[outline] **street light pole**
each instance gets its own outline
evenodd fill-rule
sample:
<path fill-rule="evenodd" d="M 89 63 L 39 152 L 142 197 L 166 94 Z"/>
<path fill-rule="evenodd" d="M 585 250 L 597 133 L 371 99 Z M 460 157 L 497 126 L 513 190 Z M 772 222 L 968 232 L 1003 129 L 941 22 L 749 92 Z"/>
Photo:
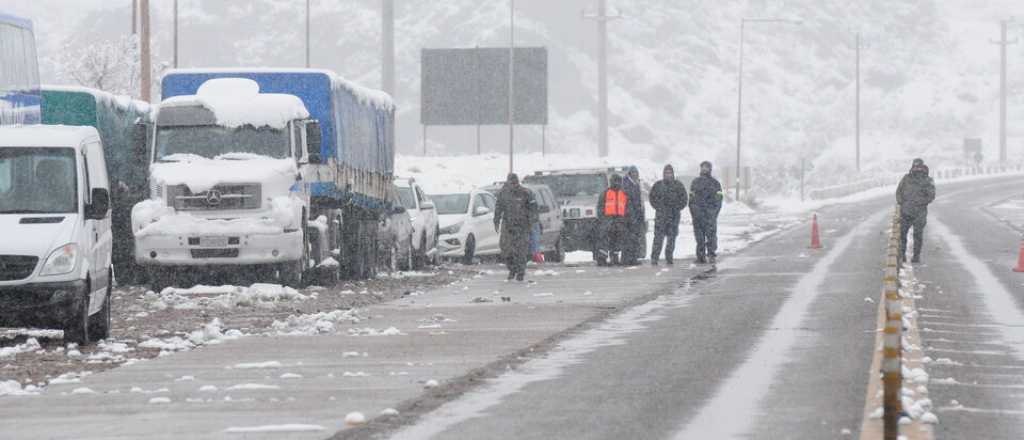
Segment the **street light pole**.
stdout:
<path fill-rule="evenodd" d="M 514 150 L 515 120 L 514 95 L 514 84 L 515 62 L 514 52 L 515 50 L 515 0 L 509 0 L 510 18 L 509 68 L 508 91 L 508 113 L 509 135 L 509 173 L 514 173 Z"/>
<path fill-rule="evenodd" d="M 738 79 L 737 112 L 736 153 L 736 174 L 735 197 L 736 202 L 740 200 L 741 168 L 742 134 L 742 107 L 743 83 L 744 47 L 745 25 L 748 23 L 778 23 L 801 24 L 801 20 L 770 18 L 766 19 L 758 18 L 753 19 L 743 18 L 741 22 L 739 48 Z"/>
<path fill-rule="evenodd" d="M 178 34 L 179 26 L 179 7 L 178 0 L 174 0 L 173 5 L 173 68 L 179 68 L 179 32 Z"/>
<path fill-rule="evenodd" d="M 856 170 L 859 174 L 861 170 L 861 112 L 860 108 L 861 102 L 860 74 L 861 62 L 860 58 L 861 46 L 861 36 L 859 32 L 856 35 L 856 62 L 855 85 L 856 93 L 855 102 L 855 116 Z"/>
<path fill-rule="evenodd" d="M 305 38 L 305 68 L 311 68 L 310 53 L 310 6 L 311 0 L 306 0 L 305 16 L 306 20 L 306 24 L 305 29 L 306 33 Z"/>

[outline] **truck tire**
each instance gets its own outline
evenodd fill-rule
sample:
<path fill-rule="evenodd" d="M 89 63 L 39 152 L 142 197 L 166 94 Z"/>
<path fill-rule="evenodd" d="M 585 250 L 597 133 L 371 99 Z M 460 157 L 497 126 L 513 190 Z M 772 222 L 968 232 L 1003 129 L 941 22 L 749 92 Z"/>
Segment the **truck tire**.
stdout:
<path fill-rule="evenodd" d="M 102 340 L 110 338 L 111 318 L 112 288 L 113 276 L 109 278 L 106 294 L 102 308 L 96 314 L 89 317 L 89 329 L 88 333 L 90 338 L 94 340 Z"/>
<path fill-rule="evenodd" d="M 304 217 L 301 231 L 303 232 L 302 247 L 302 252 L 298 261 L 283 263 L 279 270 L 279 279 L 282 284 L 297 289 L 302 288 L 309 259 L 309 239 L 306 227 L 307 223 Z"/>
<path fill-rule="evenodd" d="M 69 305 L 70 310 L 63 324 L 64 338 L 64 343 L 75 343 L 81 345 L 86 345 L 90 343 L 90 322 L 88 314 L 89 302 L 90 283 L 87 281 L 84 291 L 75 297 Z"/>

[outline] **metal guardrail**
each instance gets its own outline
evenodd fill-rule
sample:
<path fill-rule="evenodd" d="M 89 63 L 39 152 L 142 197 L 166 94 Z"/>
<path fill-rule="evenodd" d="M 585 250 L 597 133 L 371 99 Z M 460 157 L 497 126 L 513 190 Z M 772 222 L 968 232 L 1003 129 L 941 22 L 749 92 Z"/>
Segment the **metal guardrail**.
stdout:
<path fill-rule="evenodd" d="M 900 209 L 898 205 L 894 210 L 887 250 L 886 265 L 883 281 L 885 297 L 885 323 L 883 339 L 883 356 L 881 366 L 883 378 L 883 420 L 885 440 L 897 440 L 899 436 L 899 420 L 903 411 L 901 400 L 902 380 L 902 341 L 903 337 L 902 318 L 902 303 L 899 291 L 899 276 L 902 262 L 899 254 L 900 226 Z"/>
<path fill-rule="evenodd" d="M 821 200 L 845 197 L 858 193 L 873 189 L 897 184 L 902 174 L 892 175 L 893 176 L 880 177 L 849 183 L 813 189 L 808 192 L 810 200 Z M 933 171 L 931 175 L 936 180 L 945 180 L 978 175 L 991 175 L 1013 173 L 1018 173 L 1024 171 L 1024 165 L 1005 165 L 999 166 L 957 168 L 944 169 Z"/>

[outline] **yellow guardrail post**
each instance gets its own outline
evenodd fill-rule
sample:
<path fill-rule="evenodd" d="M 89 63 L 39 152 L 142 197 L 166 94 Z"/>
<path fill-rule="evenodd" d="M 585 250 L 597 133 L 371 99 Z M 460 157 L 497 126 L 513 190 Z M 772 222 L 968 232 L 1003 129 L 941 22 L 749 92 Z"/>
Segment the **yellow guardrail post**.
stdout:
<path fill-rule="evenodd" d="M 884 278 L 886 321 L 883 338 L 883 358 L 881 366 L 883 378 L 883 420 L 885 440 L 897 440 L 899 436 L 899 419 L 902 412 L 901 404 L 902 372 L 902 305 L 899 292 L 899 281 L 900 261 L 899 250 L 900 224 L 899 207 L 897 207 L 892 218 Z"/>

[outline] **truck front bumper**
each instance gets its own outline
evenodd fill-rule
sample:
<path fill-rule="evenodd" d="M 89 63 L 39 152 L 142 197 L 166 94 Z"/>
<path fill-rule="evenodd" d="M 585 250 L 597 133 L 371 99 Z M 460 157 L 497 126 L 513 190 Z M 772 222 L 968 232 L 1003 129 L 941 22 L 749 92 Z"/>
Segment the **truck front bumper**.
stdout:
<path fill-rule="evenodd" d="M 196 235 L 167 235 L 153 234 L 135 238 L 136 260 L 140 265 L 159 266 L 253 265 L 293 262 L 301 258 L 303 239 L 301 232 L 297 230 L 278 234 Z"/>
<path fill-rule="evenodd" d="M 0 327 L 41 326 L 58 326 L 66 320 L 74 306 L 81 300 L 86 299 L 86 284 L 84 280 L 0 286 Z"/>

